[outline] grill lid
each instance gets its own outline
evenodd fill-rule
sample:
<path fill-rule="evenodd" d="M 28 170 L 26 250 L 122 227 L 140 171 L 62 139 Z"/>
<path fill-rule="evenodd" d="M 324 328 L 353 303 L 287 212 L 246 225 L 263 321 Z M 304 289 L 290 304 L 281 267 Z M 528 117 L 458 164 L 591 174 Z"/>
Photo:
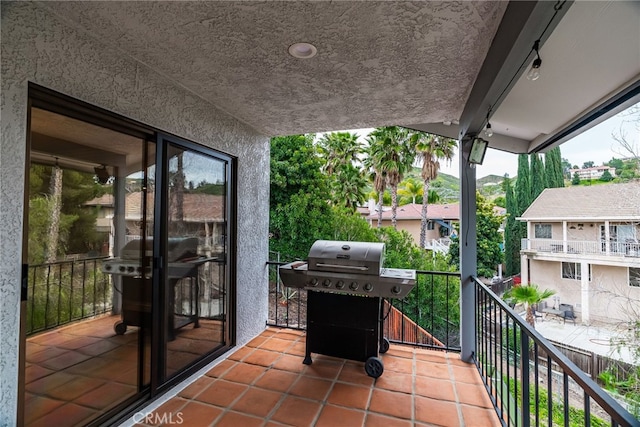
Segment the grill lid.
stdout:
<path fill-rule="evenodd" d="M 336 241 L 318 240 L 311 247 L 308 258 L 308 270 L 371 275 L 380 275 L 383 267 L 385 243 Z"/>
<path fill-rule="evenodd" d="M 183 259 L 197 257 L 198 239 L 197 237 L 189 237 L 187 238 L 170 238 L 167 240 L 168 262 L 178 261 Z M 124 260 L 136 260 L 140 258 L 142 246 L 142 239 L 135 239 L 125 244 L 121 251 L 121 258 Z M 145 256 L 151 257 L 153 253 L 153 239 L 147 237 L 145 247 Z"/>

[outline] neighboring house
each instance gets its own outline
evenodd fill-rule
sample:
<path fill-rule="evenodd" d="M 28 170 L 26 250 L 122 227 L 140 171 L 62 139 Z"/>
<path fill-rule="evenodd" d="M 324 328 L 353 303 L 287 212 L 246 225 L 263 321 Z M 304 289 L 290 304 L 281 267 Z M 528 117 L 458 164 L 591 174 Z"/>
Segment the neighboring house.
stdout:
<path fill-rule="evenodd" d="M 545 189 L 519 219 L 527 223 L 527 239 L 523 239 L 521 255 L 523 285 L 531 282 L 557 291 L 552 304 L 564 303 L 572 305 L 576 313 L 581 315 L 582 323 L 588 324 L 594 320 L 617 323 L 637 320 L 640 315 L 640 182 L 624 184 L 614 184 L 583 187 Z"/>
<path fill-rule="evenodd" d="M 460 209 L 459 204 L 429 204 L 427 211 L 427 221 L 426 241 L 425 248 L 440 251 L 448 251 L 449 239 L 454 229 L 453 224 L 459 222 L 460 218 Z M 397 207 L 397 229 L 407 231 L 414 239 L 415 243 L 419 245 L 420 239 L 420 232 L 422 204 L 408 204 Z M 360 212 L 374 228 L 377 224 L 378 214 L 374 204 L 370 204 L 369 208 L 360 208 Z M 391 226 L 392 211 L 390 207 L 383 207 L 382 222 L 382 226 Z"/>
<path fill-rule="evenodd" d="M 180 232 L 184 237 L 198 237 L 201 246 L 211 249 L 221 249 L 224 243 L 224 231 L 226 224 L 223 213 L 224 203 L 224 196 L 199 193 L 185 193 L 183 197 L 183 226 Z M 109 239 L 107 243 L 110 255 L 114 254 L 114 237 L 113 233 L 114 227 L 113 221 L 114 215 L 114 197 L 108 193 L 98 198 L 93 199 L 85 203 L 86 206 L 98 207 L 98 215 L 96 223 L 96 228 L 98 232 L 108 233 Z M 126 241 L 140 238 L 139 234 L 141 218 L 142 191 L 128 192 L 125 198 L 125 213 Z M 173 207 L 170 211 L 170 222 L 177 222 L 175 203 Z M 149 196 L 147 203 L 154 204 L 154 196 Z"/>
<path fill-rule="evenodd" d="M 576 172 L 582 181 L 583 180 L 599 179 L 607 170 L 613 178 L 616 176 L 616 171 L 614 167 L 604 166 L 599 166 L 595 167 L 578 169 L 570 169 L 571 178 Z"/>

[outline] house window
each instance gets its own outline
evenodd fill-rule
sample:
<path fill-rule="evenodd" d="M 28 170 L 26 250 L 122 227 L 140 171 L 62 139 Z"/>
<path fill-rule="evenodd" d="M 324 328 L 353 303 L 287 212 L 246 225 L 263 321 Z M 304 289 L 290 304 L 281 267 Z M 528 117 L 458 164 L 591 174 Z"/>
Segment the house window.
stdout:
<path fill-rule="evenodd" d="M 552 237 L 552 228 L 551 224 L 535 224 L 534 229 L 534 237 L 540 239 L 551 239 Z"/>
<path fill-rule="evenodd" d="M 562 278 L 578 280 L 581 280 L 582 276 L 581 267 L 581 263 L 576 263 L 562 262 Z M 588 264 L 588 280 L 591 281 L 591 266 L 592 265 Z"/>
<path fill-rule="evenodd" d="M 629 286 L 638 287 L 640 287 L 640 268 L 635 268 L 631 267 L 627 270 L 629 270 Z"/>
<path fill-rule="evenodd" d="M 434 230 L 434 222 L 432 221 L 428 221 L 427 224 L 427 230 Z"/>

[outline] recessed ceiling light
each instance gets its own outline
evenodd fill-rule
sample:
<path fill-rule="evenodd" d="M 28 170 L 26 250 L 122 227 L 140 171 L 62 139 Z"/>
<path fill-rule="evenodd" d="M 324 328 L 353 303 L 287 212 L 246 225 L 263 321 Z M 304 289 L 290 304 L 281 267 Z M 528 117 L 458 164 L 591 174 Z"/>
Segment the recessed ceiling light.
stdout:
<path fill-rule="evenodd" d="M 317 54 L 317 50 L 315 46 L 309 43 L 295 43 L 290 46 L 288 50 L 290 55 L 297 58 L 304 59 L 312 58 Z"/>

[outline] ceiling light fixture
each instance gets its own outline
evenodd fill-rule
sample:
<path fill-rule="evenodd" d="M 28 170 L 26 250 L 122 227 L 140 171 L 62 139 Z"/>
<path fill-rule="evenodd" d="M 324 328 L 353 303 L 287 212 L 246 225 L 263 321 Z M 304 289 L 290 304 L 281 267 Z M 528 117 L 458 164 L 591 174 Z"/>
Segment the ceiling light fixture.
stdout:
<path fill-rule="evenodd" d="M 490 116 L 491 114 L 492 108 L 490 107 L 487 113 L 487 114 L 486 118 L 487 122 L 484 132 L 484 135 L 488 138 L 492 137 L 493 136 L 493 132 L 492 127 L 489 121 Z"/>
<path fill-rule="evenodd" d="M 535 50 L 537 56 L 534 60 L 530 69 L 527 75 L 527 79 L 533 81 L 537 80 L 540 76 L 540 67 L 542 63 L 539 53 L 539 45 L 540 41 L 539 39 L 534 42 L 533 50 Z"/>
<path fill-rule="evenodd" d="M 489 138 L 493 136 L 493 131 L 490 123 L 488 121 L 484 132 L 485 136 Z"/>
<path fill-rule="evenodd" d="M 309 43 L 302 42 L 300 43 L 295 43 L 290 46 L 288 50 L 289 54 L 295 58 L 304 59 L 308 59 L 314 57 L 317 53 L 317 48 L 313 45 Z"/>

